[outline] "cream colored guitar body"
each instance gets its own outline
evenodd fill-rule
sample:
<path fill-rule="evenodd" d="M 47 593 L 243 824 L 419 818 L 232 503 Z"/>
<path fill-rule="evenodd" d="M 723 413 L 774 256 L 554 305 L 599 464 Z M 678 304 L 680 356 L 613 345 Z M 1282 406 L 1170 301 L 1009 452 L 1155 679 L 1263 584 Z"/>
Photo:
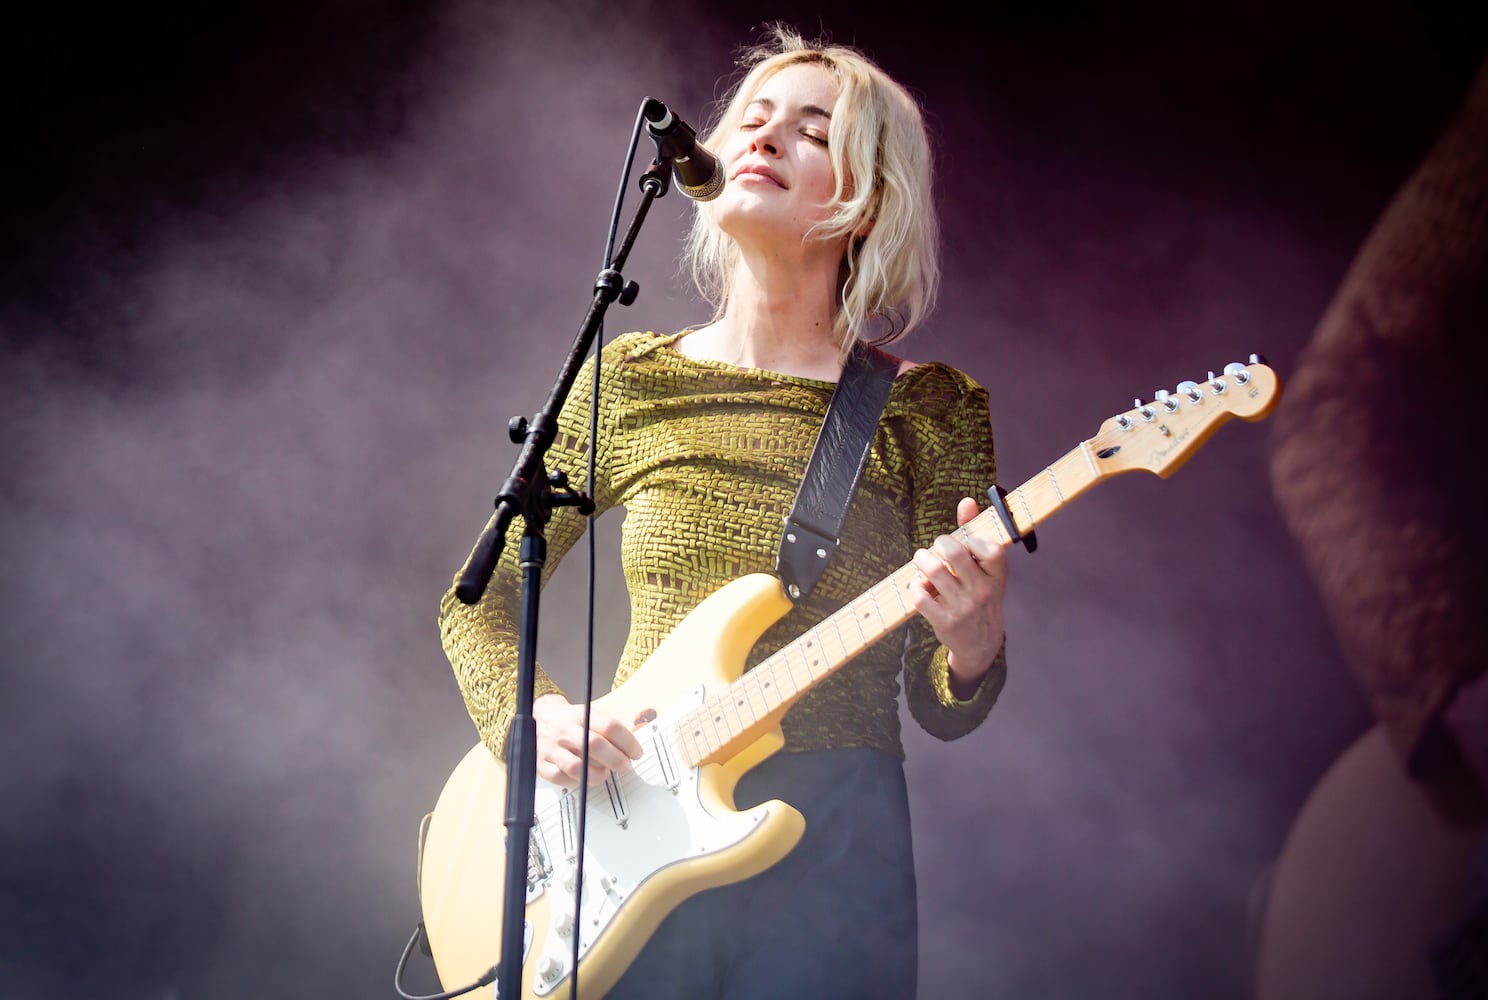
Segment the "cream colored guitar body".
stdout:
<path fill-rule="evenodd" d="M 700 604 L 621 687 L 595 702 L 595 709 L 634 728 L 646 752 L 630 771 L 591 789 L 585 839 L 582 911 L 574 928 L 577 795 L 539 781 L 530 853 L 522 1000 L 540 1000 L 568 988 L 574 933 L 580 935 L 580 996 L 595 999 L 613 986 L 666 914 L 689 895 L 758 874 L 783 857 L 798 843 L 805 825 L 798 811 L 775 799 L 743 812 L 734 810 L 733 793 L 738 777 L 782 746 L 780 719 L 800 695 L 913 616 L 918 572 L 911 561 L 744 673 L 747 656 L 760 636 L 793 607 L 774 576 L 758 574 L 734 580 Z M 420 864 L 420 893 L 425 923 L 438 973 L 446 989 L 458 989 L 483 977 L 499 960 L 505 863 L 505 771 L 482 744 L 475 746 L 450 776 L 432 814 Z M 1168 476 L 1228 419 L 1260 420 L 1275 407 L 1280 387 L 1274 372 L 1253 356 L 1249 365 L 1234 363 L 1202 383 L 1180 382 L 1175 391 L 1105 421 L 1100 431 L 1005 497 L 1010 517 L 1021 536 L 1085 491 L 1110 477 L 1137 470 Z M 1013 534 L 997 512 L 989 509 L 951 533 L 963 543 L 1012 544 Z"/>
<path fill-rule="evenodd" d="M 646 753 L 631 771 L 590 790 L 580 929 L 581 997 L 599 997 L 614 984 L 667 913 L 685 898 L 701 890 L 747 878 L 775 864 L 797 844 L 805 827 L 799 811 L 773 800 L 741 813 L 733 808 L 733 789 L 739 776 L 783 745 L 777 723 L 729 761 L 688 767 L 672 736 L 677 718 L 738 678 L 755 640 L 792 607 L 774 576 L 756 575 L 735 580 L 698 607 L 625 685 L 595 702 L 595 710 L 632 723 Z M 431 820 L 421 862 L 421 894 L 425 922 L 440 980 L 449 985 L 473 982 L 499 961 L 504 858 L 505 769 L 481 743 L 468 752 L 444 786 Z M 571 964 L 577 795 L 539 779 L 529 872 L 523 997 L 566 996 Z"/>

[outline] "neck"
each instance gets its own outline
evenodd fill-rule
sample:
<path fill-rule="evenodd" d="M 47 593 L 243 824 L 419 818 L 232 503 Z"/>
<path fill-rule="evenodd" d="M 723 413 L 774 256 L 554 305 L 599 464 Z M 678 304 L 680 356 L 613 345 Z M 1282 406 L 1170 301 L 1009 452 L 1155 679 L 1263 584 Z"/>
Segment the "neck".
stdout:
<path fill-rule="evenodd" d="M 836 287 L 840 254 L 819 252 L 784 257 L 742 254 L 723 317 L 713 326 L 714 350 L 720 358 L 742 366 L 834 379 L 840 370 L 838 341 L 832 326 L 837 312 Z"/>

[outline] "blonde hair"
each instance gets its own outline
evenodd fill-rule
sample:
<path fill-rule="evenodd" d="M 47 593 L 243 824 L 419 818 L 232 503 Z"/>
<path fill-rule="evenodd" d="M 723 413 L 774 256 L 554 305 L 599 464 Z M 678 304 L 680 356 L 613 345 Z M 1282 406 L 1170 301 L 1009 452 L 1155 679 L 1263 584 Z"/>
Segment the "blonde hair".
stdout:
<path fill-rule="evenodd" d="M 765 42 L 747 51 L 739 63 L 748 73 L 718 102 L 722 110 L 702 139 L 714 151 L 739 127 L 749 102 L 768 79 L 786 67 L 801 64 L 821 65 L 835 77 L 840 95 L 829 125 L 828 150 L 836 179 L 833 214 L 816 227 L 812 235 L 827 239 L 849 238 L 838 280 L 838 305 L 833 328 L 844 359 L 857 339 L 888 345 L 911 331 L 932 309 L 939 284 L 939 237 L 931 191 L 931 153 L 923 119 L 916 100 L 858 49 L 822 42 L 808 43 L 792 28 L 775 24 Z M 722 317 L 731 293 L 739 253 L 734 242 L 715 222 L 706 202 L 695 213 L 684 254 L 693 281 L 704 298 L 715 306 L 714 321 Z"/>

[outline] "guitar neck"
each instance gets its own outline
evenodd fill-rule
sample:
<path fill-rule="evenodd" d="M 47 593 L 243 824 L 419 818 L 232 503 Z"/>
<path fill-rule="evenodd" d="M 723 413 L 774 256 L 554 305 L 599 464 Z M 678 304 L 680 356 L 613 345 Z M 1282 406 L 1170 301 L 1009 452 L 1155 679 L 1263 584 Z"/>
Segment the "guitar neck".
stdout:
<path fill-rule="evenodd" d="M 1279 383 L 1274 372 L 1253 356 L 1249 365 L 1229 364 L 1220 378 L 1211 373 L 1206 383 L 1182 382 L 1175 393 L 1160 392 L 1155 401 L 1106 420 L 1099 431 L 1004 497 L 1018 536 L 1025 536 L 1060 509 L 1102 481 L 1126 472 L 1143 470 L 1165 477 L 1182 465 L 1223 423 L 1234 417 L 1255 422 L 1270 414 L 1278 399 Z M 907 563 L 832 614 L 677 720 L 675 734 L 678 750 L 692 766 L 726 761 L 778 724 L 786 709 L 808 690 L 916 614 L 908 591 L 921 576 L 912 563 Z M 950 534 L 967 546 L 973 538 L 1005 547 L 1013 542 L 998 511 L 990 508 Z"/>
<path fill-rule="evenodd" d="M 710 696 L 676 724 L 679 749 L 691 766 L 727 760 L 776 724 L 787 708 L 808 690 L 917 614 L 908 591 L 922 576 L 911 561 L 765 659 L 726 688 Z M 1020 537 L 1104 478 L 1085 442 L 1004 498 Z M 1004 546 L 1012 543 L 999 514 L 990 508 L 950 534 L 969 547 L 973 537 Z"/>

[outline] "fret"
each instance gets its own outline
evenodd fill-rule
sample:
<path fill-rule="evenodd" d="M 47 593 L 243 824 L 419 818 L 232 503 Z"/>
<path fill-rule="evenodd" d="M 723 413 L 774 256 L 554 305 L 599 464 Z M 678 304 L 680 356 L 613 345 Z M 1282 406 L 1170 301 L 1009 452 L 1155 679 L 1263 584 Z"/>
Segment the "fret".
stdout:
<path fill-rule="evenodd" d="M 902 567 L 886 580 L 890 590 L 894 595 L 902 613 L 905 618 L 911 617 L 915 613 L 912 605 L 904 599 L 909 581 L 913 579 L 913 574 L 907 571 L 910 567 Z"/>
<path fill-rule="evenodd" d="M 874 597 L 874 606 L 878 613 L 885 632 L 897 627 L 911 617 L 891 579 L 875 587 L 871 592 Z M 894 598 L 894 605 L 885 612 L 885 596 Z"/>
<path fill-rule="evenodd" d="M 829 616 L 827 620 L 831 623 L 834 635 L 842 651 L 840 659 L 845 660 L 861 650 L 864 646 L 860 636 L 854 639 L 854 632 L 850 630 L 845 631 L 844 618 L 850 618 L 840 611 Z"/>
<path fill-rule="evenodd" d="M 741 720 L 741 731 L 747 730 L 750 725 L 758 722 L 762 715 L 755 707 L 751 692 L 753 685 L 750 675 L 746 673 L 728 688 L 731 702 L 735 705 L 736 714 Z"/>
<path fill-rule="evenodd" d="M 898 627 L 915 615 L 913 609 L 905 604 L 902 593 L 898 588 L 894 577 L 889 577 L 873 590 L 875 597 L 875 606 L 878 607 L 885 623 L 886 630 Z M 889 614 L 884 614 L 883 610 L 887 602 L 878 598 L 884 594 L 892 597 L 898 610 L 894 612 L 892 606 Z"/>
<path fill-rule="evenodd" d="M 724 745 L 729 737 L 734 735 L 728 723 L 724 708 L 719 702 L 719 698 L 715 696 L 704 700 L 703 709 L 708 727 L 708 735 L 711 746 L 710 752 Z"/>
<path fill-rule="evenodd" d="M 988 508 L 967 526 L 970 534 L 1000 548 L 1008 546 L 1010 540 L 1007 528 L 999 514 L 994 509 Z M 911 608 L 910 614 L 914 613 Z"/>
<path fill-rule="evenodd" d="M 832 618 L 829 617 L 815 628 L 820 647 L 827 664 L 823 672 L 824 673 L 846 657 L 846 648 Z M 832 626 L 829 630 L 821 626 Z M 836 650 L 832 649 L 835 644 Z"/>
<path fill-rule="evenodd" d="M 700 758 L 694 738 L 694 734 L 697 729 L 697 721 L 693 718 L 695 711 L 688 711 L 681 716 L 671 734 L 672 740 L 680 755 L 690 765 Z"/>
<path fill-rule="evenodd" d="M 817 680 L 821 674 L 826 672 L 823 666 L 826 658 L 822 648 L 819 627 L 813 627 L 804 634 L 802 640 L 802 649 L 806 667 L 813 681 Z"/>
<path fill-rule="evenodd" d="M 791 698 L 780 685 L 780 656 L 776 655 L 768 658 L 753 670 L 753 674 L 759 674 L 760 698 L 769 707 L 769 711 L 774 711 Z"/>
<path fill-rule="evenodd" d="M 1059 475 L 1064 488 L 1062 499 L 1066 502 L 1087 489 L 1099 479 L 1099 471 L 1093 465 L 1093 460 L 1084 445 L 1079 448 L 1071 451 L 1056 462 L 1053 467 L 1059 470 Z"/>
<path fill-rule="evenodd" d="M 1008 494 L 1008 499 L 1016 498 L 1022 506 L 1027 519 L 1027 524 L 1018 524 L 1015 517 L 1015 523 L 1019 529 L 1020 534 L 1026 534 L 1036 528 L 1038 519 L 1034 515 L 1024 488 L 1020 487 Z M 1010 512 L 1013 505 L 1009 504 Z"/>
<path fill-rule="evenodd" d="M 1078 450 L 1084 458 L 1093 481 L 1099 478 L 1100 473 L 1095 463 L 1094 457 L 1090 453 L 1088 441 L 1082 441 Z"/>
<path fill-rule="evenodd" d="M 768 715 L 774 707 L 767 696 L 769 680 L 761 675 L 758 667 L 745 674 L 741 680 L 749 699 L 749 703 L 756 720 L 763 718 Z"/>
<path fill-rule="evenodd" d="M 791 697 L 799 696 L 804 690 L 802 685 L 797 679 L 796 665 L 793 661 L 791 654 L 795 649 L 795 643 L 791 643 L 781 650 L 779 655 L 778 672 L 783 672 L 785 676 L 790 682 L 793 689 Z"/>
<path fill-rule="evenodd" d="M 874 641 L 890 630 L 891 626 L 887 624 L 879 604 L 875 588 L 869 591 L 853 605 L 858 611 L 858 619 L 861 627 L 866 622 L 877 634 L 869 642 Z"/>
<path fill-rule="evenodd" d="M 1100 473 L 1085 443 L 1060 458 L 1047 469 L 1048 482 L 1027 484 L 1024 490 L 1033 496 L 1032 502 L 1037 511 L 1037 522 L 1046 519 L 1063 506 L 1087 490 L 1099 480 Z M 1046 488 L 1052 490 L 1052 496 L 1047 492 Z"/>
<path fill-rule="evenodd" d="M 689 741 L 693 746 L 691 760 L 695 762 L 702 759 L 717 749 L 720 744 L 716 738 L 716 731 L 711 724 L 709 715 L 705 705 L 688 712 L 689 721 L 688 728 L 690 735 Z"/>
<path fill-rule="evenodd" d="M 1048 477 L 1050 486 L 1054 489 L 1056 495 L 1062 504 L 1065 500 L 1052 465 L 1045 470 Z"/>
<path fill-rule="evenodd" d="M 743 699 L 739 698 L 735 689 L 738 683 L 730 685 L 715 695 L 713 700 L 721 706 L 721 710 L 724 718 L 728 719 L 731 715 L 737 725 L 729 732 L 730 737 L 736 736 L 748 728 L 748 722 L 744 718 L 740 710 Z"/>
<path fill-rule="evenodd" d="M 845 616 L 850 618 L 856 629 L 860 644 L 859 649 L 865 648 L 872 642 L 863 626 L 862 617 L 858 610 L 856 601 L 846 607 L 843 612 Z"/>
<path fill-rule="evenodd" d="M 780 652 L 781 663 L 794 689 L 794 694 L 798 695 L 812 684 L 812 680 L 809 670 L 805 670 L 805 662 L 801 652 L 799 640 L 788 643 Z M 804 683 L 800 678 L 802 670 L 805 675 Z"/>

